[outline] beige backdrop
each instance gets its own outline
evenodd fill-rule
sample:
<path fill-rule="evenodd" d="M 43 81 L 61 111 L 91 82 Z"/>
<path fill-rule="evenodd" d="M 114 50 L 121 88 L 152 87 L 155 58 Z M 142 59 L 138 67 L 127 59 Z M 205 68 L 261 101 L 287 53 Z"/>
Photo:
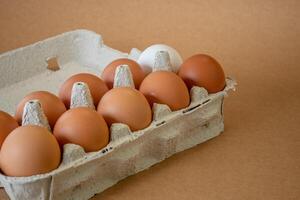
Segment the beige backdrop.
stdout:
<path fill-rule="evenodd" d="M 265 0 L 197 1 L 175 0 L 163 1 L 159 0 L 145 1 L 132 0 L 127 2 L 119 0 L 77 1 L 18 1 L 0 0 L 0 52 L 5 52 L 66 31 L 81 28 L 91 29 L 102 35 L 106 44 L 123 51 L 129 51 L 133 46 L 142 49 L 153 43 L 166 43 L 178 49 L 185 58 L 198 52 L 207 53 L 215 57 L 224 67 L 226 74 L 236 78 L 239 84 L 237 92 L 232 94 L 226 101 L 225 110 L 225 132 L 221 136 L 187 151 L 180 153 L 145 171 L 128 178 L 94 198 L 99 199 L 131 200 L 138 199 L 172 199 L 177 200 L 207 199 L 211 200 L 220 199 L 273 199 L 300 199 L 300 38 L 300 1 Z M 0 193 L 1 200 L 7 198 L 3 189 Z"/>

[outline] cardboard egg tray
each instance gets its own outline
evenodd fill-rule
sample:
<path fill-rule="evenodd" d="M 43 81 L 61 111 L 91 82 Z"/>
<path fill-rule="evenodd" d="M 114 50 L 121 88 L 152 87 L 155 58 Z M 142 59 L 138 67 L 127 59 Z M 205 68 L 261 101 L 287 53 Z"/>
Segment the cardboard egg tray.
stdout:
<path fill-rule="evenodd" d="M 176 153 L 192 147 L 219 135 L 224 130 L 222 106 L 224 97 L 229 90 L 235 89 L 236 82 L 228 77 L 226 81 L 227 85 L 223 91 L 208 95 L 204 88 L 194 87 L 190 90 L 192 102 L 189 107 L 172 113 L 166 105 L 154 104 L 153 109 L 154 113 L 151 125 L 145 129 L 131 133 L 127 125 L 121 124 L 113 124 L 111 128 L 111 141 L 106 147 L 97 152 L 85 153 L 81 147 L 73 144 L 64 145 L 63 159 L 59 168 L 49 173 L 27 177 L 8 177 L 0 174 L 0 181 L 10 198 L 21 200 L 45 199 L 57 200 L 76 199 L 80 200 L 87 199 L 98 193 L 110 187 L 126 177 L 144 170 Z M 113 60 L 122 57 L 128 57 L 136 60 L 141 52 L 137 49 L 133 48 L 129 54 L 115 50 L 105 45 L 100 35 L 87 30 L 75 30 L 0 55 L 0 109 L 13 115 L 17 104 L 24 96 L 30 92 L 38 90 L 46 90 L 58 95 L 59 86 L 70 76 L 80 72 L 88 72 L 100 75 L 103 68 Z"/>

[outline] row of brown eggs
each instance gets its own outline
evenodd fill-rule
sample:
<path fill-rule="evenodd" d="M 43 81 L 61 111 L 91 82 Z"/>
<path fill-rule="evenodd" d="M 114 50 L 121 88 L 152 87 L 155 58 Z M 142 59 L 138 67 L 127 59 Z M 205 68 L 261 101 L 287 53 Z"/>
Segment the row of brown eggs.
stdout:
<path fill-rule="evenodd" d="M 106 146 L 109 142 L 109 131 L 108 127 L 113 123 L 123 123 L 128 125 L 132 131 L 143 129 L 150 125 L 152 118 L 152 114 L 151 107 L 153 103 L 166 104 L 174 111 L 188 106 L 190 102 L 189 89 L 193 86 L 197 86 L 204 87 L 210 93 L 218 92 L 225 87 L 225 76 L 221 67 L 217 61 L 211 57 L 203 54 L 198 54 L 187 59 L 180 67 L 178 74 L 168 71 L 156 71 L 151 73 L 146 76 L 139 64 L 132 60 L 124 58 L 116 60 L 109 64 L 104 70 L 102 74 L 102 80 L 98 77 L 94 75 L 85 73 L 74 75 L 64 82 L 59 91 L 59 97 L 45 91 L 34 92 L 26 96 L 19 104 L 16 110 L 15 119 L 6 113 L 0 111 L 0 165 L 4 174 L 11 176 L 27 176 L 49 172 L 59 166 L 61 159 L 61 148 L 64 144 L 69 143 L 77 144 L 83 147 L 86 152 L 95 151 L 99 150 Z M 36 125 L 18 126 L 22 124 L 22 120 L 23 110 L 25 103 L 36 98 L 39 101 L 52 130 L 53 134 L 45 128 Z M 95 106 L 97 111 L 87 107 L 70 108 L 71 94 L 72 87 L 75 82 L 83 82 L 88 85 Z M 125 87 L 113 88 L 114 76 L 117 66 L 127 64 L 132 72 L 133 79 L 136 89 Z"/>

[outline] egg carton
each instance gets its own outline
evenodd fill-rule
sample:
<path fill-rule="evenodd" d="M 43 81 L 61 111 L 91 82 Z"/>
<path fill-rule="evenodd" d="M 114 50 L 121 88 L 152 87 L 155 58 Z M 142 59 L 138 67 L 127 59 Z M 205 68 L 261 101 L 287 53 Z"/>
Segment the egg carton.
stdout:
<path fill-rule="evenodd" d="M 112 124 L 111 129 L 111 139 L 109 144 L 99 151 L 87 153 L 78 145 L 70 144 L 64 145 L 63 158 L 61 165 L 57 169 L 45 174 L 36 175 L 28 177 L 10 177 L 0 174 L 0 182 L 11 199 L 16 200 L 34 199 L 57 200 L 76 199 L 80 200 L 87 199 L 108 188 L 125 178 L 140 171 L 144 170 L 176 153 L 192 147 L 219 135 L 224 130 L 223 117 L 223 100 L 229 90 L 234 90 L 236 83 L 233 79 L 227 78 L 225 90 L 209 95 L 204 88 L 194 87 L 190 90 L 191 98 L 191 104 L 186 108 L 173 112 L 166 105 L 154 104 L 153 109 L 153 121 L 149 127 L 132 133 L 126 124 Z M 75 30 L 0 55 L 0 109 L 13 114 L 17 104 L 26 94 L 36 90 L 45 90 L 57 94 L 60 84 L 71 75 L 82 72 L 89 72 L 100 76 L 104 67 L 114 59 L 127 57 L 136 60 L 141 52 L 137 49 L 133 48 L 129 54 L 120 52 L 105 45 L 100 35 L 88 30 Z"/>

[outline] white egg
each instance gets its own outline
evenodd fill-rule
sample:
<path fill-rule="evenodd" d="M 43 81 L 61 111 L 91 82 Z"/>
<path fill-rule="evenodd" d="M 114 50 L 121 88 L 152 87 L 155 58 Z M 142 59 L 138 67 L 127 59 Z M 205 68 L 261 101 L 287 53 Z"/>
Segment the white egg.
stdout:
<path fill-rule="evenodd" d="M 173 48 L 167 45 L 161 44 L 155 44 L 145 49 L 141 54 L 137 61 L 140 65 L 145 73 L 147 74 L 151 73 L 154 66 L 155 60 L 155 54 L 159 51 L 166 51 L 169 53 L 171 66 L 172 66 L 172 70 L 173 72 L 177 72 L 179 69 L 179 68 L 183 61 L 182 58 L 178 52 Z"/>

